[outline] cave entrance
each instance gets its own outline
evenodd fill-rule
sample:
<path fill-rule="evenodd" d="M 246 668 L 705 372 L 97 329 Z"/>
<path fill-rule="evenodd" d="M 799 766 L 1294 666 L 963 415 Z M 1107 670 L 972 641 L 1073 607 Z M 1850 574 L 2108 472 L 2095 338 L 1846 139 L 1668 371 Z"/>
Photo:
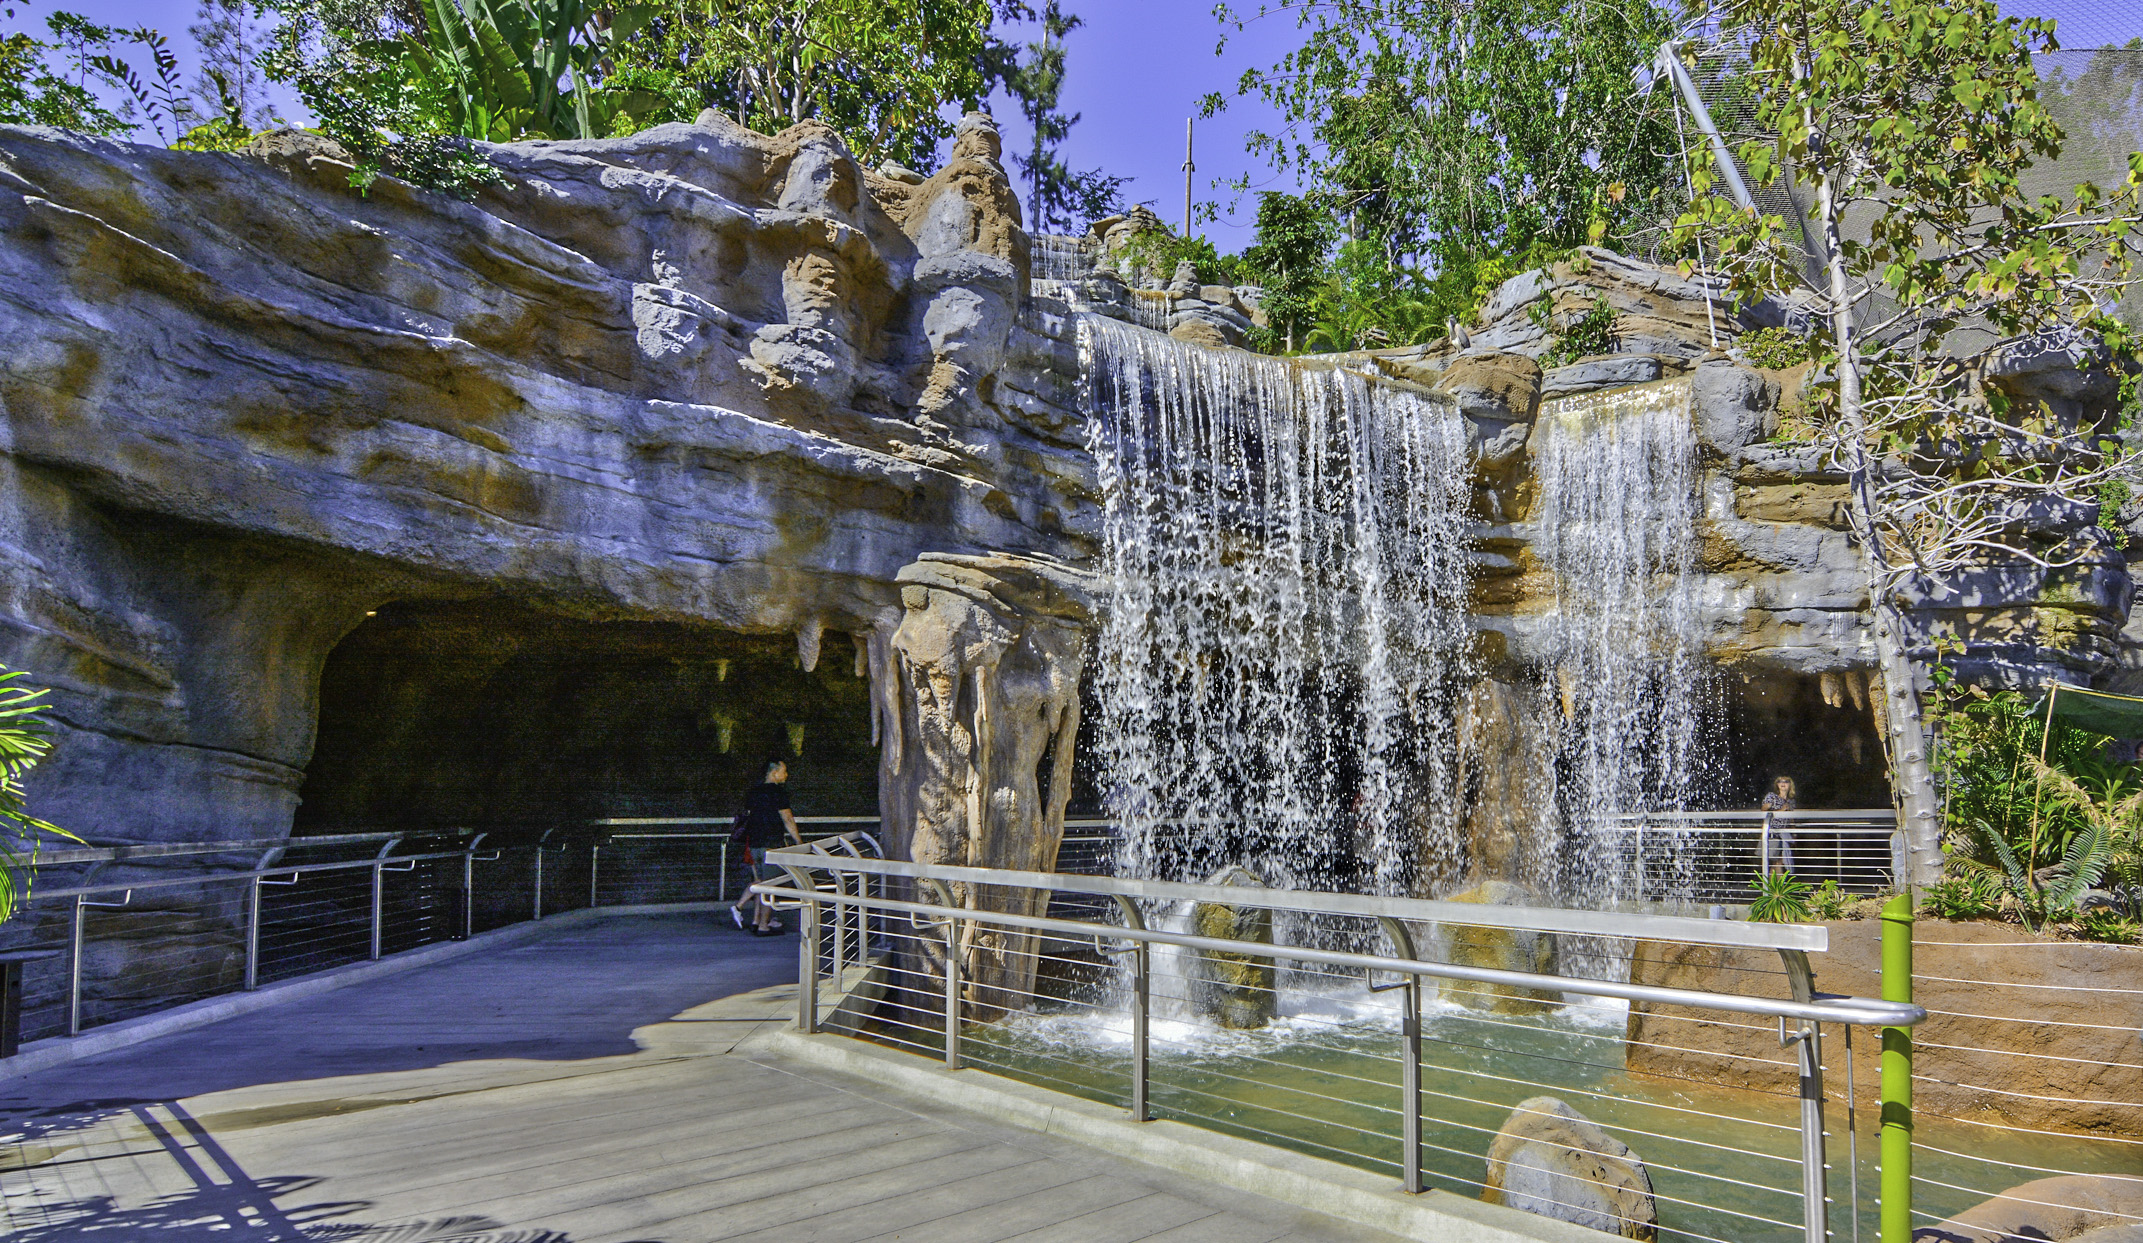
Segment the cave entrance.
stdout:
<path fill-rule="evenodd" d="M 1887 809 L 1892 804 L 1883 741 L 1867 674 L 1860 671 L 1822 675 L 1761 671 L 1724 679 L 1725 768 L 1719 793 L 1724 807 L 1754 808 L 1776 775 L 1793 778 L 1802 808 Z"/>
<path fill-rule="evenodd" d="M 332 652 L 323 671 L 317 739 L 294 824 L 296 835 L 460 827 L 495 830 L 572 826 L 610 817 L 729 817 L 767 758 L 790 761 L 792 799 L 799 815 L 877 815 L 877 749 L 870 739 L 870 688 L 838 635 L 829 635 L 825 657 L 813 672 L 803 671 L 793 636 L 758 636 L 676 623 L 569 619 L 500 601 L 389 604 L 363 622 Z"/>

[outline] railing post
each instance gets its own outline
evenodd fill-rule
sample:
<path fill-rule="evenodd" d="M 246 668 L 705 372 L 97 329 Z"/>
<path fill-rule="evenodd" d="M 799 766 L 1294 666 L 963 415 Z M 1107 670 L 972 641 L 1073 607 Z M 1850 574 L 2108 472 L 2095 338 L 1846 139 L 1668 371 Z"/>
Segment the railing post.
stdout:
<path fill-rule="evenodd" d="M 960 1052 L 961 976 L 958 917 L 948 917 L 946 921 L 946 937 L 944 1019 L 944 1060 L 948 1070 L 958 1070 L 961 1065 Z"/>
<path fill-rule="evenodd" d="M 70 1036 L 79 1034 L 81 1027 L 81 1010 L 86 894 L 77 894 L 74 900 L 70 933 L 70 973 L 69 978 L 67 1031 Z"/>
<path fill-rule="evenodd" d="M 847 926 L 847 906 L 837 902 L 831 910 L 833 947 L 831 971 L 837 988 L 841 986 L 846 960 Z M 837 869 L 832 874 L 835 892 L 838 897 L 847 897 L 847 886 L 846 875 Z"/>
<path fill-rule="evenodd" d="M 381 863 L 375 860 L 371 869 L 371 908 L 369 932 L 369 958 L 377 961 L 381 956 L 382 946 L 384 870 Z"/>
<path fill-rule="evenodd" d="M 1403 992 L 1402 1040 L 1401 1088 L 1404 1099 L 1402 1107 L 1402 1142 L 1404 1150 L 1402 1165 L 1403 1190 L 1410 1194 L 1420 1194 L 1423 1189 L 1421 1165 L 1422 1139 L 1421 1092 L 1421 981 L 1419 976 L 1408 976 Z"/>
<path fill-rule="evenodd" d="M 244 991 L 254 991 L 258 985 L 261 891 L 261 876 L 249 877 L 244 970 Z"/>
<path fill-rule="evenodd" d="M 532 921 L 540 921 L 543 917 L 543 861 L 544 849 L 540 840 L 534 851 Z"/>
<path fill-rule="evenodd" d="M 1134 1121 L 1150 1121 L 1149 1089 L 1150 1081 L 1150 944 L 1139 939 L 1132 946 L 1133 971 L 1131 1116 Z M 1127 927 L 1144 930 L 1143 916 L 1135 901 L 1124 895 L 1114 895 Z"/>
<path fill-rule="evenodd" d="M 719 842 L 720 857 L 717 902 L 726 902 L 726 892 L 728 872 L 728 856 L 729 840 L 725 838 Z"/>
<path fill-rule="evenodd" d="M 599 863 L 600 844 L 591 842 L 589 897 L 588 905 L 591 910 L 597 906 L 597 882 Z"/>
<path fill-rule="evenodd" d="M 1881 1029 L 1880 1120 L 1879 1158 L 1880 1162 L 1879 1233 L 1881 1243 L 1909 1243 L 1911 1236 L 1912 1146 L 1912 1045 L 1910 1028 L 1886 1026 Z M 1913 899 L 1909 889 L 1886 903 L 1882 913 L 1882 1001 L 1911 1002 L 1913 989 Z"/>
<path fill-rule="evenodd" d="M 1820 1024 L 1804 1021 L 1795 1037 L 1799 1057 L 1804 1211 L 1804 1232 L 1806 1243 L 1825 1243 L 1828 1237 L 1827 1212 L 1827 1181 L 1820 1041 Z"/>
<path fill-rule="evenodd" d="M 815 897 L 805 898 L 800 908 L 798 1029 L 805 1034 L 814 1034 L 818 1027 L 818 903 Z M 808 890 L 808 883 L 799 882 L 799 886 Z"/>
<path fill-rule="evenodd" d="M 1420 975 L 1408 974 L 1402 985 L 1402 1055 L 1401 1059 L 1402 1189 L 1409 1194 L 1420 1194 L 1423 1189 L 1421 1166 L 1421 1020 L 1422 1000 Z M 1389 916 L 1379 916 L 1379 923 L 1391 944 L 1395 956 L 1411 961 L 1418 958 L 1411 932 L 1402 920 Z"/>
<path fill-rule="evenodd" d="M 1827 1180 L 1819 1023 L 1803 1019 L 1789 1035 L 1783 1015 L 1779 1020 L 1781 1044 L 1794 1046 L 1797 1051 L 1801 1123 L 1805 1243 L 1825 1243 L 1828 1237 L 1827 1212 Z M 1804 950 L 1779 950 L 1793 998 L 1803 1003 L 1814 1000 L 1813 972 Z"/>
<path fill-rule="evenodd" d="M 463 927 L 461 939 L 465 941 L 473 937 L 473 842 L 471 848 L 464 852 L 464 864 L 462 882 Z"/>

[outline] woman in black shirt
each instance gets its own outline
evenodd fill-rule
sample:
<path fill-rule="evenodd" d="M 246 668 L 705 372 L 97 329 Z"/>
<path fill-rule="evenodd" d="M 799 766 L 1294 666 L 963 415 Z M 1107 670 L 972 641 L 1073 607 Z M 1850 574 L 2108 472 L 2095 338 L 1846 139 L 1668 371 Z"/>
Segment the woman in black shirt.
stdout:
<path fill-rule="evenodd" d="M 747 793 L 745 809 L 745 838 L 751 872 L 754 880 L 763 879 L 774 871 L 765 861 L 766 850 L 801 841 L 785 786 L 788 776 L 785 761 L 775 759 L 768 762 L 764 771 L 764 779 Z M 773 919 L 770 905 L 747 891 L 732 908 L 732 919 L 740 929 L 745 928 L 744 905 L 753 906 L 752 931 L 755 936 L 775 935 L 784 930 L 784 925 Z"/>

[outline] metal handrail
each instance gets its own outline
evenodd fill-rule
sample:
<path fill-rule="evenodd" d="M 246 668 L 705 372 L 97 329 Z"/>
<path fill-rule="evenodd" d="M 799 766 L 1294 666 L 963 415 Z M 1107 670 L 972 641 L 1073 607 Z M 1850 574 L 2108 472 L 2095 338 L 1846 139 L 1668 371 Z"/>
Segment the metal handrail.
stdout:
<path fill-rule="evenodd" d="M 1815 925 L 1760 924 L 1682 916 L 1494 905 L 1396 897 L 1214 885 L 910 863 L 888 860 L 841 860 L 841 867 L 877 874 L 1167 901 L 1207 902 L 1271 909 L 1566 934 L 1661 940 L 1708 945 L 1806 952 L 1828 950 L 1828 929 Z M 825 866 L 824 862 L 793 847 L 769 851 L 769 862 Z"/>
<path fill-rule="evenodd" d="M 962 920 L 1031 930 L 1091 935 L 1103 927 L 1113 939 L 1409 975 L 1568 993 L 1766 1017 L 1867 1026 L 1912 1026 L 1924 1020 L 1927 1012 L 1915 1004 L 1819 993 L 1807 1001 L 1727 994 L 1490 968 L 1301 946 L 1208 937 L 1187 933 L 893 899 L 843 895 L 824 887 L 760 882 L 750 891 L 800 904 L 823 901 L 955 921 Z M 787 860 L 805 868 L 827 867 L 827 861 Z M 1315 907 L 1288 908 L 1315 912 Z M 789 852 L 769 852 L 769 858 Z M 846 865 L 855 860 L 831 860 Z M 868 869 L 828 868 L 835 871 Z"/>
<path fill-rule="evenodd" d="M 391 841 L 414 835 L 405 831 L 261 839 L 245 839 L 197 843 L 140 843 L 39 850 L 39 866 L 56 866 L 83 863 L 112 862 L 194 855 L 254 852 L 273 849 L 292 849 Z M 456 828 L 423 831 L 415 836 L 467 836 L 475 830 Z"/>
<path fill-rule="evenodd" d="M 1782 1045 L 1795 1048 L 1799 1081 L 1804 1243 L 1826 1243 L 1828 1229 L 1821 1024 L 1905 1028 L 1925 1020 L 1923 1007 L 1903 1002 L 1815 993 L 1806 951 L 1783 941 L 1823 948 L 1823 929 L 1792 926 L 1743 927 L 1756 936 L 1721 941 L 1714 921 L 1658 916 L 1610 916 L 1622 929 L 1607 935 L 1632 936 L 1631 925 L 1708 932 L 1705 943 L 1763 945 L 1779 950 L 1793 998 L 1768 998 L 1427 961 L 1416 957 L 1408 921 L 1468 923 L 1518 910 L 1408 899 L 1156 882 L 844 858 L 818 846 L 769 851 L 768 859 L 783 868 L 789 881 L 754 883 L 749 892 L 802 908 L 797 1027 L 806 1034 L 818 1030 L 821 904 L 831 904 L 835 921 L 835 979 L 839 981 L 849 912 L 906 914 L 922 936 L 943 939 L 943 1058 L 948 1070 L 961 1069 L 963 923 L 1089 937 L 1100 947 L 1102 929 L 1133 952 L 1131 1116 L 1147 1120 L 1149 961 L 1153 945 L 1359 970 L 1374 991 L 1377 971 L 1402 976 L 1407 1008 L 1402 1034 L 1402 1189 L 1421 1193 L 1420 1006 L 1425 978 L 1777 1019 Z M 1175 932 L 1147 927 L 1137 910 L 1136 897 L 1162 897 L 1302 912 L 1376 916 L 1395 953 L 1380 955 Z M 1124 913 L 1121 926 L 958 906 L 948 887 L 953 882 L 1108 895 Z M 1596 913 L 1531 911 L 1516 926 L 1598 933 L 1575 918 Z M 882 882 L 891 875 L 911 878 L 935 900 L 915 901 L 885 897 Z M 880 878 L 881 894 L 868 893 L 871 876 Z M 818 871 L 831 872 L 830 886 L 814 879 Z"/>

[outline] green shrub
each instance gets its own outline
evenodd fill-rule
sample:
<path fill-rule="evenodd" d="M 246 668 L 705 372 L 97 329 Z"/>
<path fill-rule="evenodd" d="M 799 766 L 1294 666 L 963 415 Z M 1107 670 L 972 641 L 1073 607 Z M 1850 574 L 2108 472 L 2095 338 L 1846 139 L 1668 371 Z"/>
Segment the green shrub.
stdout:
<path fill-rule="evenodd" d="M 2136 944 L 2143 935 L 2143 927 L 2134 920 L 2111 910 L 2095 910 L 2081 916 L 2075 921 L 2074 930 L 2078 936 L 2086 940 L 2125 945 Z"/>
<path fill-rule="evenodd" d="M 1812 915 L 1810 899 L 1815 887 L 1796 878 L 1791 873 L 1781 871 L 1761 874 L 1754 878 L 1755 897 L 1750 906 L 1749 917 L 1751 921 L 1788 923 L 1806 921 Z"/>
<path fill-rule="evenodd" d="M 1763 328 L 1740 336 L 1737 344 L 1750 364 L 1759 368 L 1774 369 L 1790 368 L 1810 360 L 1809 343 L 1805 338 L 1782 327 Z"/>
<path fill-rule="evenodd" d="M 73 835 L 31 815 L 26 811 L 20 781 L 50 750 L 49 732 L 37 718 L 46 706 L 40 701 L 47 691 L 16 684 L 22 673 L 0 667 L 0 923 L 12 917 L 29 895 L 41 840 L 48 834 L 79 842 Z"/>
<path fill-rule="evenodd" d="M 1824 881 L 1813 891 L 1808 900 L 1808 908 L 1816 918 L 1822 920 L 1838 920 L 1846 918 L 1855 899 L 1841 889 L 1836 879 L 1832 878 Z"/>
<path fill-rule="evenodd" d="M 1999 886 L 1991 876 L 1976 873 L 1945 878 L 1920 889 L 1920 911 L 1947 920 L 1961 920 L 1981 918 L 1995 914 L 1998 910 Z"/>
<path fill-rule="evenodd" d="M 1529 310 L 1529 317 L 1537 326 L 1556 335 L 1555 345 L 1540 358 L 1543 369 L 1560 366 L 1581 358 L 1610 352 L 1614 346 L 1616 315 L 1605 296 L 1597 295 L 1592 305 L 1581 315 L 1566 319 L 1558 332 L 1550 302 L 1544 299 Z"/>

